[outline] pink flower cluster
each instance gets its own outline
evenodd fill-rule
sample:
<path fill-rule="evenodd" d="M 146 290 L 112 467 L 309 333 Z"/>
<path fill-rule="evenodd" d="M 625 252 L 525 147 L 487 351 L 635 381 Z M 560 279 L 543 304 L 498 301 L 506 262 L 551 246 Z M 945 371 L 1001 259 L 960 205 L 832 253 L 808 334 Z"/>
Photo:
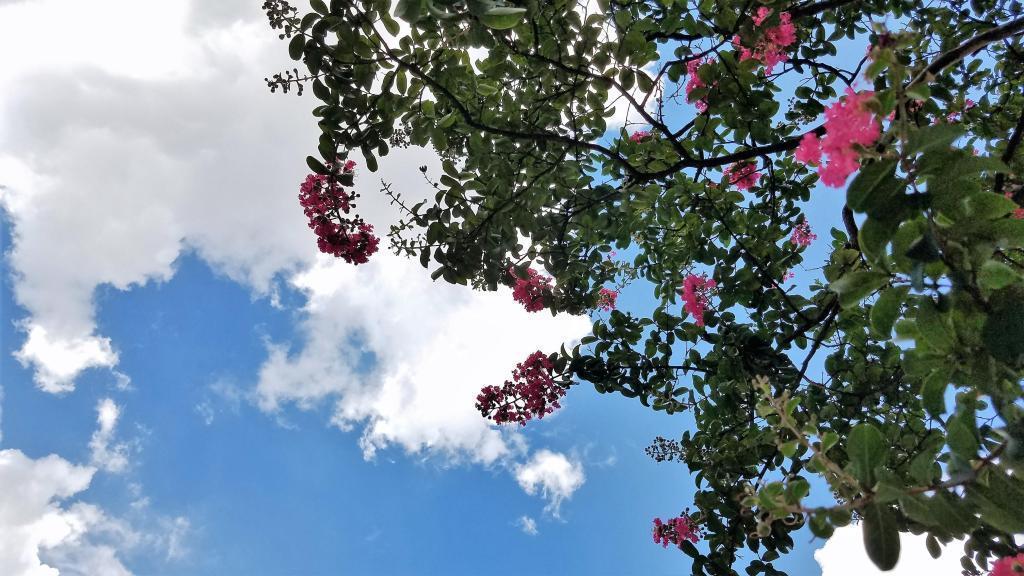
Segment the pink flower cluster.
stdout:
<path fill-rule="evenodd" d="M 990 576 L 1021 576 L 1024 572 L 1024 552 L 1015 556 L 1008 556 L 1000 559 L 994 564 Z"/>
<path fill-rule="evenodd" d="M 783 282 L 787 282 L 795 278 L 796 274 L 796 273 L 790 270 L 784 273 L 782 278 Z"/>
<path fill-rule="evenodd" d="M 1016 207 L 1012 213 L 1012 217 L 1015 219 L 1024 219 L 1024 207 Z M 1004 192 L 1004 197 L 1008 199 L 1013 199 L 1013 192 L 1009 191 Z"/>
<path fill-rule="evenodd" d="M 309 174 L 300 186 L 299 201 L 308 220 L 308 225 L 318 238 L 317 243 L 321 252 L 333 255 L 353 264 L 366 263 L 371 255 L 377 251 L 379 240 L 373 233 L 372 226 L 363 222 L 359 217 L 349 218 L 347 215 L 353 207 L 352 202 L 357 195 L 347 191 L 339 184 L 334 176 L 317 174 Z M 354 171 L 355 161 L 348 160 L 342 168 L 342 173 L 347 175 Z"/>
<path fill-rule="evenodd" d="M 620 293 L 619 290 L 614 290 L 603 287 L 599 289 L 598 297 L 597 308 L 604 311 L 610 311 L 616 309 L 616 300 Z"/>
<path fill-rule="evenodd" d="M 746 190 L 756 185 L 761 176 L 757 170 L 757 166 L 752 162 L 738 162 L 725 169 L 725 175 L 727 176 L 729 184 L 734 185 L 740 190 Z"/>
<path fill-rule="evenodd" d="M 848 87 L 845 99 L 830 106 L 825 112 L 825 126 L 826 134 L 820 141 L 815 133 L 809 132 L 804 136 L 796 150 L 795 157 L 800 162 L 818 166 L 818 174 L 825 185 L 835 188 L 842 187 L 848 176 L 859 168 L 860 153 L 857 147 L 869 147 L 877 141 L 881 132 L 880 124 L 873 113 L 863 104 L 873 97 L 875 93 L 868 91 L 857 93 Z M 822 154 L 828 157 L 828 164 L 822 164 Z"/>
<path fill-rule="evenodd" d="M 775 65 L 788 59 L 785 49 L 796 42 L 796 30 L 791 21 L 791 14 L 784 12 L 779 15 L 779 25 L 764 29 L 762 36 L 752 50 L 743 46 L 739 35 L 734 36 L 732 41 L 734 46 L 739 52 L 741 61 L 752 59 L 760 61 L 766 68 L 766 73 L 771 74 Z M 759 29 L 772 13 L 772 9 L 762 6 L 753 17 L 754 27 Z"/>
<path fill-rule="evenodd" d="M 714 58 L 701 58 L 687 62 L 687 69 L 688 81 L 685 89 L 688 102 L 694 103 L 696 109 L 702 113 L 707 110 L 708 106 L 706 97 L 695 100 L 691 95 L 691 92 L 697 89 L 707 87 L 706 83 L 698 77 L 698 69 L 705 64 L 709 64 L 714 62 Z"/>
<path fill-rule="evenodd" d="M 509 268 L 509 273 L 513 278 L 515 282 L 513 289 L 513 296 L 514 300 L 522 304 L 528 312 L 536 312 L 544 309 L 544 295 L 551 292 L 551 279 L 537 272 L 531 268 L 527 270 L 528 278 L 520 278 L 515 272 L 513 268 Z"/>
<path fill-rule="evenodd" d="M 684 302 L 684 310 L 694 317 L 694 321 L 697 326 L 704 327 L 704 321 L 703 316 L 705 311 L 710 305 L 710 293 L 716 287 L 716 283 L 713 279 L 709 279 L 703 275 L 689 274 L 684 280 L 682 292 L 682 298 Z"/>
<path fill-rule="evenodd" d="M 647 138 L 651 136 L 651 132 L 644 130 L 638 130 L 630 135 L 629 138 L 630 142 L 638 143 Z"/>
<path fill-rule="evenodd" d="M 965 100 L 965 102 L 962 111 L 958 111 L 950 112 L 946 117 L 946 121 L 950 123 L 958 122 L 960 120 L 962 112 L 966 112 L 976 106 L 976 102 L 969 98 Z"/>
<path fill-rule="evenodd" d="M 688 541 L 692 543 L 697 543 L 703 534 L 701 528 L 692 522 L 689 517 L 684 515 L 664 521 L 658 517 L 653 520 L 653 539 L 656 544 L 660 544 L 666 548 L 671 544 L 681 547 L 684 541 Z"/>
<path fill-rule="evenodd" d="M 565 389 L 554 382 L 553 375 L 553 364 L 541 351 L 537 351 L 517 366 L 513 373 L 513 381 L 507 381 L 501 386 L 490 385 L 483 388 L 477 398 L 476 407 L 484 416 L 499 424 L 515 422 L 525 426 L 528 421 L 535 417 L 540 419 L 560 407 L 559 399 L 565 395 Z"/>
<path fill-rule="evenodd" d="M 795 226 L 790 237 L 790 241 L 793 245 L 806 248 L 815 240 L 817 239 L 817 235 L 812 233 L 809 225 L 806 220 L 803 220 Z"/>

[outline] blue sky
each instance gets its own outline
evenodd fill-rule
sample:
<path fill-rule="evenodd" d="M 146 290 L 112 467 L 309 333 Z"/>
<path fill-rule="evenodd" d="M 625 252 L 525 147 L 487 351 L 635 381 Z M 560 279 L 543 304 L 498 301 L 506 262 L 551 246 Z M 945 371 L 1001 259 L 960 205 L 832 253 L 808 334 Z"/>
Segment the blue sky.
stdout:
<path fill-rule="evenodd" d="M 675 438 L 689 423 L 688 416 L 653 413 L 634 401 L 574 387 L 558 414 L 520 430 L 493 429 L 472 409 L 476 390 L 506 378 L 515 364 L 537 348 L 551 351 L 586 334 L 590 319 L 526 314 L 505 291 L 483 294 L 431 282 L 419 265 L 383 253 L 356 269 L 319 258 L 295 198 L 316 129 L 309 116 L 310 100 L 268 94 L 261 78 L 291 65 L 280 42 L 267 29 L 257 1 L 0 0 L 0 53 L 20 53 L 0 71 L 0 196 L 3 251 L 0 314 L 0 574 L 16 576 L 94 575 L 547 574 L 688 574 L 686 556 L 651 543 L 650 519 L 675 515 L 690 504 L 694 488 L 685 467 L 648 460 L 642 450 L 656 434 Z M 819 568 L 810 536 L 798 538 L 799 550 L 777 564 L 795 574 L 870 575 L 854 529 L 832 540 Z M 429 151 L 399 150 L 383 161 L 381 173 L 408 197 L 426 193 L 416 165 L 439 166 Z M 828 225 L 838 221 L 839 192 L 825 191 L 807 212 L 820 238 L 807 259 L 824 258 Z M 359 174 L 363 216 L 383 229 L 394 213 L 375 193 L 379 176 Z M 647 310 L 650 291 L 640 285 L 624 292 L 619 308 Z M 31 22 L 46 22 L 52 42 L 39 46 Z"/>

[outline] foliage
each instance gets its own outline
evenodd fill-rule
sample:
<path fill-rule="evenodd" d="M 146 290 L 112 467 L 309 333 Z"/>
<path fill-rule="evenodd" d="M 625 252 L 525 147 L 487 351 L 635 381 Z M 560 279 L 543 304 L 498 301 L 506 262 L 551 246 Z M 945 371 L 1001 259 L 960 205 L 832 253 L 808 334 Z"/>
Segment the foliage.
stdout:
<path fill-rule="evenodd" d="M 771 562 L 794 547 L 792 532 L 805 526 L 824 539 L 837 527 L 859 520 L 869 555 L 881 569 L 891 567 L 899 556 L 899 532 L 923 533 L 934 556 L 952 539 L 965 538 L 963 570 L 978 575 L 995 558 L 1018 554 L 1012 535 L 1024 533 L 1024 235 L 1021 138 L 1024 131 L 1024 23 L 1019 2 L 942 0 L 925 5 L 909 0 L 822 1 L 540 0 L 348 0 L 311 0 L 313 11 L 303 16 L 280 0 L 265 3 L 271 22 L 308 70 L 267 80 L 273 89 L 311 85 L 322 135 L 310 168 L 328 177 L 350 152 L 358 150 L 371 171 L 394 145 L 433 146 L 445 160 L 431 200 L 411 206 L 385 187 L 406 214 L 390 233 L 393 250 L 416 257 L 444 281 L 492 290 L 543 275 L 542 304 L 552 312 L 585 313 L 595 308 L 608 284 L 652 289 L 655 304 L 649 312 L 601 314 L 580 345 L 548 356 L 560 386 L 590 383 L 598 392 L 623 394 L 659 411 L 691 411 L 697 427 L 676 442 L 661 438 L 653 452 L 662 460 L 679 460 L 695 473 L 698 490 L 689 519 L 704 532 L 702 544 L 676 537 L 697 574 L 782 574 Z M 813 235 L 801 210 L 820 176 L 839 187 L 855 169 L 845 193 L 816 189 L 814 194 L 833 195 L 845 229 L 833 229 L 824 278 L 802 293 L 786 285 L 787 272 L 799 266 Z M 611 126 L 616 106 L 628 106 L 644 125 L 632 134 Z M 690 297 L 697 316 L 684 310 L 679 297 L 685 278 L 707 279 Z M 608 257 L 616 249 L 630 260 Z"/>

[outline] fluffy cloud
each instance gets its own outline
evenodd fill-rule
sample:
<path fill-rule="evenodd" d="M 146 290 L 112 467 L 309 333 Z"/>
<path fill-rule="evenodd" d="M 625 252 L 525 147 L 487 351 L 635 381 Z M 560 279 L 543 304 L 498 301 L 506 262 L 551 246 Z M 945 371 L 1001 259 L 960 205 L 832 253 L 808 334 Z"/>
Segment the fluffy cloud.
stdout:
<path fill-rule="evenodd" d="M 98 574 L 120 576 L 130 574 L 119 560 L 113 542 L 130 546 L 138 538 L 124 524 L 110 518 L 96 506 L 80 502 L 64 503 L 88 487 L 95 472 L 94 468 L 74 465 L 54 454 L 34 461 L 15 449 L 0 452 L 0 506 L 0 574 L 15 576 L 49 576 L 83 574 Z"/>
<path fill-rule="evenodd" d="M 525 515 L 519 518 L 516 523 L 525 534 L 533 536 L 539 534 L 539 532 L 535 519 Z"/>
<path fill-rule="evenodd" d="M 509 442 L 474 409 L 475 397 L 483 385 L 507 380 L 515 364 L 537 349 L 554 351 L 564 342 L 581 337 L 590 327 L 586 318 L 525 313 L 507 291 L 476 292 L 445 284 L 431 282 L 417 263 L 389 254 L 379 254 L 370 264 L 356 268 L 334 261 L 321 260 L 316 267 L 295 277 L 294 285 L 310 295 L 302 328 L 306 342 L 296 353 L 283 344 L 272 344 L 268 362 L 262 367 L 257 393 L 262 410 L 277 411 L 287 402 L 307 409 L 331 401 L 334 423 L 346 428 L 365 421 L 361 443 L 367 456 L 392 442 L 411 452 L 429 450 L 454 456 L 464 453 L 485 464 L 514 454 Z"/>
<path fill-rule="evenodd" d="M 118 343 L 97 332 L 94 290 L 104 285 L 123 290 L 174 278 L 176 258 L 193 251 L 221 273 L 251 288 L 257 297 L 272 295 L 279 276 L 310 295 L 301 326 L 302 343 L 272 342 L 258 382 L 256 401 L 267 412 L 279 412 L 286 404 L 305 408 L 329 401 L 338 427 L 362 426 L 362 446 L 368 456 L 387 445 L 487 463 L 524 454 L 522 438 L 490 428 L 472 407 L 480 386 L 505 380 L 516 363 L 535 349 L 554 350 L 588 331 L 588 319 L 525 314 L 505 293 L 482 293 L 431 282 L 418 264 L 381 252 L 371 264 L 354 268 L 320 259 L 295 197 L 305 171 L 302 160 L 316 142 L 317 129 L 309 114 L 312 99 L 269 94 L 260 78 L 291 65 L 284 46 L 268 28 L 257 3 L 236 1 L 222 4 L 169 0 L 154 5 L 122 0 L 99 0 L 87 6 L 76 0 L 41 0 L 0 5 L 0 53 L 22 53 L 24 44 L 35 48 L 0 74 L 0 202 L 12 225 L 8 263 L 14 274 L 14 296 L 29 314 L 20 325 L 27 336 L 16 357 L 33 371 L 38 387 L 50 393 L 69 393 L 83 369 L 117 367 Z M 410 202 L 431 192 L 416 167 L 439 165 L 432 151 L 399 148 L 381 162 L 381 172 Z M 394 210 L 378 192 L 380 176 L 359 171 L 360 214 L 383 230 L 394 217 Z M 122 467 L 101 423 L 94 442 L 98 465 Z M 47 21 L 51 41 L 40 45 L 21 23 Z M 561 501 L 560 493 L 541 486 L 541 492 Z"/>
<path fill-rule="evenodd" d="M 923 574 L 952 575 L 961 573 L 960 557 L 962 553 L 962 545 L 956 541 L 946 546 L 940 559 L 933 559 L 927 552 L 924 536 L 917 536 L 907 533 L 901 534 L 901 553 L 899 563 L 892 571 L 886 572 L 879 571 L 865 554 L 861 528 L 858 524 L 836 529 L 833 535 L 822 548 L 815 552 L 814 557 L 821 568 L 822 576 L 919 576 Z"/>
<path fill-rule="evenodd" d="M 111 398 L 104 398 L 97 404 L 97 423 L 98 427 L 91 438 L 89 445 L 91 452 L 91 463 L 100 469 L 114 473 L 124 472 L 128 467 L 128 458 L 129 446 L 124 443 L 113 443 L 114 434 L 120 414 L 120 408 Z"/>
<path fill-rule="evenodd" d="M 549 501 L 545 510 L 555 517 L 559 516 L 561 504 L 583 485 L 585 478 L 581 463 L 575 460 L 571 460 L 563 454 L 539 449 L 527 463 L 517 467 L 515 475 L 519 485 L 530 495 L 538 493 Z"/>

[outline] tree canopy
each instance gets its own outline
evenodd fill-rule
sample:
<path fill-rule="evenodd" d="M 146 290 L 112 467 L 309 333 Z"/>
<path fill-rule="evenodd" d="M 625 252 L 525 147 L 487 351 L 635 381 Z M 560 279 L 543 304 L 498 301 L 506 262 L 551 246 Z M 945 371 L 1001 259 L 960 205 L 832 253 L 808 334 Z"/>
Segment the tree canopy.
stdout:
<path fill-rule="evenodd" d="M 821 539 L 854 520 L 862 526 L 867 553 L 882 570 L 896 565 L 902 531 L 926 535 L 931 554 L 962 538 L 964 573 L 1010 569 L 1024 525 L 1024 158 L 1024 16 L 1017 0 L 763 0 L 398 0 L 312 0 L 309 14 L 274 0 L 263 6 L 294 58 L 305 66 L 267 79 L 272 90 L 310 89 L 319 102 L 313 110 L 322 132 L 301 202 L 323 249 L 358 265 L 378 248 L 372 227 L 355 216 L 354 158 L 371 171 L 394 146 L 430 146 L 443 158 L 443 174 L 428 174 L 432 197 L 412 206 L 387 185 L 383 190 L 405 215 L 387 232 L 392 249 L 420 260 L 436 279 L 487 291 L 507 284 L 527 310 L 584 314 L 600 308 L 591 333 L 573 348 L 530 355 L 505 384 L 484 382 L 477 408 L 497 422 L 525 422 L 552 412 L 568 389 L 584 386 L 633 398 L 657 411 L 690 412 L 697 426 L 678 438 L 658 438 L 647 451 L 659 461 L 679 461 L 696 474 L 697 496 L 678 517 L 654 522 L 655 540 L 692 556 L 694 575 L 783 574 L 772 562 L 794 547 L 793 532 L 806 526 Z M 831 250 L 826 262 L 804 262 L 805 249 L 817 236 L 802 209 L 813 197 L 834 209 L 844 226 L 821 233 Z M 614 309 L 619 288 L 642 285 L 653 294 L 649 311 L 626 313 Z M 799 289 L 789 282 L 791 271 L 806 264 L 822 269 L 821 279 Z M 635 125 L 618 120 L 626 109 Z"/>

